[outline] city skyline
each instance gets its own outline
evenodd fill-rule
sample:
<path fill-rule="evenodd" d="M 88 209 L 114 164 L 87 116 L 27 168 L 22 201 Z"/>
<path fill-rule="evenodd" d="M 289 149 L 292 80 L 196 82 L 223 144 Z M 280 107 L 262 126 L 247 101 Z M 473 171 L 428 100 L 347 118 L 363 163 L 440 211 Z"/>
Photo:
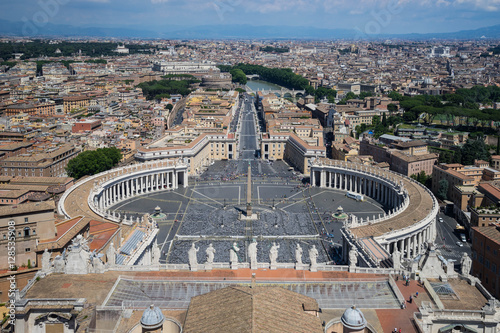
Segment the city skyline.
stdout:
<path fill-rule="evenodd" d="M 248 29 L 254 27 L 285 27 L 298 32 L 306 27 L 318 29 L 343 29 L 359 31 L 362 36 L 373 37 L 386 34 L 433 33 L 444 33 L 475 29 L 497 25 L 500 6 L 500 0 L 442 0 L 435 2 L 428 1 L 418 2 L 407 0 L 393 0 L 375 1 L 367 0 L 345 1 L 341 0 L 307 1 L 259 0 L 251 2 L 239 0 L 222 0 L 208 1 L 190 0 L 186 1 L 168 0 L 151 0 L 146 2 L 106 0 L 23 0 L 15 2 L 0 3 L 0 19 L 23 23 L 23 34 L 26 35 L 27 25 L 32 24 L 37 27 L 44 27 L 52 25 L 67 25 L 83 28 L 109 28 L 128 29 L 142 31 L 159 37 L 158 34 L 193 28 L 206 25 L 233 27 L 235 25 L 249 25 Z M 10 32 L 5 29 L 0 29 L 0 33 Z M 281 37 L 278 30 L 275 37 Z"/>

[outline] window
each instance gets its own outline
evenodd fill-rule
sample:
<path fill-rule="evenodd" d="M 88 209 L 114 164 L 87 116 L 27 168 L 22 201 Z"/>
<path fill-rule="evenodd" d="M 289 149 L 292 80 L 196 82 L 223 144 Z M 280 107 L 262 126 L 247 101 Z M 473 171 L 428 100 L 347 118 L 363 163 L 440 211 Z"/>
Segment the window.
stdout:
<path fill-rule="evenodd" d="M 29 222 L 29 218 L 27 217 L 25 217 L 24 220 L 25 223 L 28 223 Z"/>
<path fill-rule="evenodd" d="M 25 248 L 25 252 L 31 252 L 31 249 L 29 248 Z"/>

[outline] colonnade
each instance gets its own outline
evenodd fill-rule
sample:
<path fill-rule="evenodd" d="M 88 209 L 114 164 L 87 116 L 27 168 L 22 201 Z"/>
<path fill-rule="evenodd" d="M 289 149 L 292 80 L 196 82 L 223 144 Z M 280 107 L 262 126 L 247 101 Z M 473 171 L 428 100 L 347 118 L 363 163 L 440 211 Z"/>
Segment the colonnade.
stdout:
<path fill-rule="evenodd" d="M 434 234 L 435 222 L 434 224 L 430 224 L 425 228 L 405 237 L 390 241 L 383 245 L 384 249 L 389 253 L 393 253 L 397 250 L 401 253 L 403 258 L 411 258 L 425 252 L 426 248 L 425 245 L 430 239 L 434 239 Z"/>
<path fill-rule="evenodd" d="M 432 194 L 419 184 L 415 184 L 410 178 L 401 175 L 397 175 L 389 171 L 385 172 L 381 170 L 349 163 L 337 161 L 316 161 L 311 168 L 311 185 L 323 188 L 330 188 L 345 191 L 370 197 L 387 207 L 389 212 L 379 219 L 369 220 L 371 225 L 394 218 L 407 209 L 410 200 L 422 200 L 422 196 L 429 195 L 432 199 L 432 207 L 429 207 L 427 216 L 410 226 L 397 228 L 396 224 L 384 233 L 371 236 L 379 245 L 381 251 L 386 251 L 387 257 L 398 250 L 404 258 L 411 259 L 424 252 L 428 243 L 433 242 L 436 236 L 436 225 L 435 221 L 438 208 L 437 202 Z M 419 188 L 420 196 L 413 199 L 409 197 L 404 182 L 409 186 Z M 355 244 L 360 240 L 351 239 Z M 350 229 L 350 225 L 346 224 L 345 228 Z M 362 245 L 356 247 L 362 249 Z M 342 243 L 346 244 L 346 240 Z"/>
<path fill-rule="evenodd" d="M 162 190 L 172 189 L 177 189 L 180 184 L 186 187 L 187 183 L 187 170 L 181 171 L 174 169 L 172 170 L 151 170 L 145 173 L 132 174 L 126 177 L 122 177 L 104 184 L 103 188 L 94 197 L 94 203 L 100 210 L 104 210 L 109 207 L 121 201 L 132 197 Z"/>
<path fill-rule="evenodd" d="M 324 170 L 313 172 L 311 173 L 313 178 L 311 181 L 312 184 L 319 184 L 319 187 L 326 188 L 330 188 L 347 191 L 353 193 L 365 195 L 389 207 L 397 207 L 401 205 L 404 199 L 403 194 L 396 190 L 397 184 L 391 184 L 388 180 L 364 174 L 353 172 L 349 170 L 333 169 L 335 170 Z"/>

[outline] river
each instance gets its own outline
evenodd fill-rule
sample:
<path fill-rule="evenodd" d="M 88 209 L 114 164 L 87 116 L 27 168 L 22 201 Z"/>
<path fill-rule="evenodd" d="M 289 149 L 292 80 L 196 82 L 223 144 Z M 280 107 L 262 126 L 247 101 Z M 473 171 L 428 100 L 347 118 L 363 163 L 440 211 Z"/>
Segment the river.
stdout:
<path fill-rule="evenodd" d="M 250 88 L 255 92 L 261 90 L 270 90 L 268 89 L 276 90 L 280 90 L 281 86 L 265 81 L 259 80 L 248 80 L 246 85 Z"/>

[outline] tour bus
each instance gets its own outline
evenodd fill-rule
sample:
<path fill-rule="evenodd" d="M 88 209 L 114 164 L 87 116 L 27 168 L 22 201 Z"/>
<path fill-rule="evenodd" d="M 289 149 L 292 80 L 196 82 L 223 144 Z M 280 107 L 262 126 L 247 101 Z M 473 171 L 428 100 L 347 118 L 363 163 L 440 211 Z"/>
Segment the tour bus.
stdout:
<path fill-rule="evenodd" d="M 349 192 L 347 192 L 346 195 L 346 197 L 354 199 L 357 201 L 364 201 L 364 197 L 363 195 Z"/>

